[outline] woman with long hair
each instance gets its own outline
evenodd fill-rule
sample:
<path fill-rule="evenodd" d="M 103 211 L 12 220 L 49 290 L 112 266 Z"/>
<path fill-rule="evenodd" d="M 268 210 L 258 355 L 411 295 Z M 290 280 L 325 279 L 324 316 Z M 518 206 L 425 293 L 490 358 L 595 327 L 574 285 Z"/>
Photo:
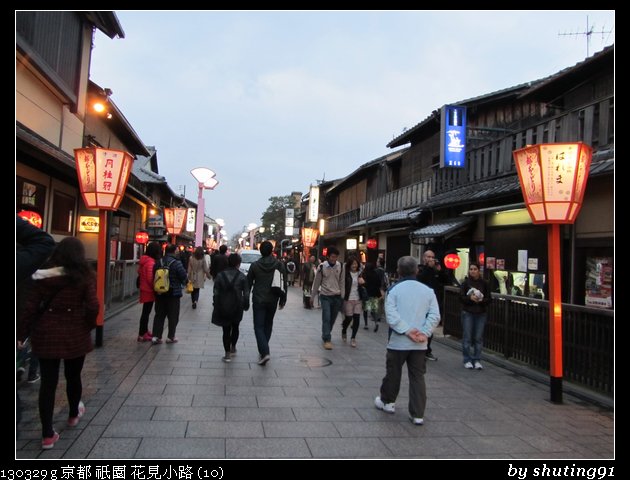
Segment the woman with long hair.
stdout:
<path fill-rule="evenodd" d="M 39 357 L 41 378 L 39 397 L 39 409 L 42 428 L 42 449 L 51 449 L 60 437 L 53 427 L 53 417 L 60 364 L 63 359 L 69 410 L 67 423 L 71 427 L 76 426 L 86 409 L 81 399 L 82 393 L 81 373 L 86 354 L 93 350 L 91 331 L 95 328 L 99 305 L 96 293 L 96 278 L 85 256 L 85 249 L 81 241 L 74 237 L 67 237 L 57 245 L 45 269 L 37 270 L 33 275 L 33 287 L 19 321 L 18 340 L 20 345 L 30 334 L 32 351 Z"/>
<path fill-rule="evenodd" d="M 205 279 L 209 274 L 209 269 L 204 257 L 204 248 L 198 245 L 188 262 L 187 271 L 189 281 L 192 281 L 193 285 L 193 290 L 191 294 L 192 304 L 192 308 L 196 309 L 200 293 L 200 288 L 204 288 Z"/>

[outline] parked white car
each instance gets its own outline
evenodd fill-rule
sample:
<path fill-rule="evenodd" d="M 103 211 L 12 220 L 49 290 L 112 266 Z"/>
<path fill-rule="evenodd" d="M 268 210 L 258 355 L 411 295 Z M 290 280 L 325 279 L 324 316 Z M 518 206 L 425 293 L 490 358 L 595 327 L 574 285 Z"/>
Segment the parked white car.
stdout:
<path fill-rule="evenodd" d="M 262 257 L 261 253 L 257 250 L 242 249 L 239 253 L 242 259 L 240 267 L 240 271 L 246 275 L 248 272 L 251 264 L 255 262 Z"/>

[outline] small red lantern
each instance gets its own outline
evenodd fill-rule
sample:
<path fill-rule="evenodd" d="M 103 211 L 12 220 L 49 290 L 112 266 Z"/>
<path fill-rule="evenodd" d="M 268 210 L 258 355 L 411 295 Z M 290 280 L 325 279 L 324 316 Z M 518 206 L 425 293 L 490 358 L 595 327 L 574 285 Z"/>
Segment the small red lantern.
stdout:
<path fill-rule="evenodd" d="M 37 227 L 41 229 L 43 223 L 41 215 L 34 211 L 22 210 L 16 214 L 26 221 Z"/>
<path fill-rule="evenodd" d="M 149 240 L 149 236 L 147 232 L 143 231 L 140 231 L 136 233 L 135 237 L 135 241 L 139 244 L 145 245 L 148 241 Z"/>
<path fill-rule="evenodd" d="M 322 255 L 325 257 L 327 257 L 328 249 L 329 248 L 325 247 L 322 250 Z"/>
<path fill-rule="evenodd" d="M 480 265 L 483 266 L 485 265 L 485 254 L 484 252 L 480 252 L 478 256 L 478 260 Z"/>
<path fill-rule="evenodd" d="M 373 238 L 369 238 L 366 243 L 367 248 L 370 249 L 376 249 L 378 245 L 378 243 L 377 239 Z"/>
<path fill-rule="evenodd" d="M 461 263 L 461 261 L 460 257 L 456 254 L 449 254 L 444 257 L 444 265 L 446 268 L 454 270 L 458 268 Z"/>

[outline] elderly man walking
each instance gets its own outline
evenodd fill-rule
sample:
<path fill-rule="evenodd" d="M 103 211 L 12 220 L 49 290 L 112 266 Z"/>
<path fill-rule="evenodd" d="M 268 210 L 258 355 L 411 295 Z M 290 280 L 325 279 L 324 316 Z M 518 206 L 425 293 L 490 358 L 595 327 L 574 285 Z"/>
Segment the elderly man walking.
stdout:
<path fill-rule="evenodd" d="M 424 424 L 424 413 L 426 405 L 426 389 L 424 377 L 426 370 L 426 357 L 427 341 L 440 319 L 438 304 L 435 294 L 432 289 L 416 280 L 418 268 L 417 260 L 409 255 L 398 259 L 398 272 L 400 280 L 389 289 L 385 303 L 386 320 L 390 327 L 386 358 L 386 373 L 380 389 L 380 396 L 375 397 L 375 407 L 389 413 L 395 413 L 395 402 L 399 392 L 403 364 L 407 363 L 409 382 L 409 418 L 414 425 Z"/>

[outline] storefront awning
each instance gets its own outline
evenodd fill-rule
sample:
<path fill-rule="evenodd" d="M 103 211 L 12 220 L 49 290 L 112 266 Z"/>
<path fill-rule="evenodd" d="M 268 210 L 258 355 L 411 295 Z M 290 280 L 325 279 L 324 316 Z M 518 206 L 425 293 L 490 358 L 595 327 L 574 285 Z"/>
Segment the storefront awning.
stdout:
<path fill-rule="evenodd" d="M 456 217 L 458 218 L 444 220 L 434 224 L 423 227 L 414 231 L 410 234 L 412 238 L 433 238 L 444 237 L 445 239 L 451 237 L 467 228 L 469 224 L 473 222 L 476 219 L 473 217 Z"/>

